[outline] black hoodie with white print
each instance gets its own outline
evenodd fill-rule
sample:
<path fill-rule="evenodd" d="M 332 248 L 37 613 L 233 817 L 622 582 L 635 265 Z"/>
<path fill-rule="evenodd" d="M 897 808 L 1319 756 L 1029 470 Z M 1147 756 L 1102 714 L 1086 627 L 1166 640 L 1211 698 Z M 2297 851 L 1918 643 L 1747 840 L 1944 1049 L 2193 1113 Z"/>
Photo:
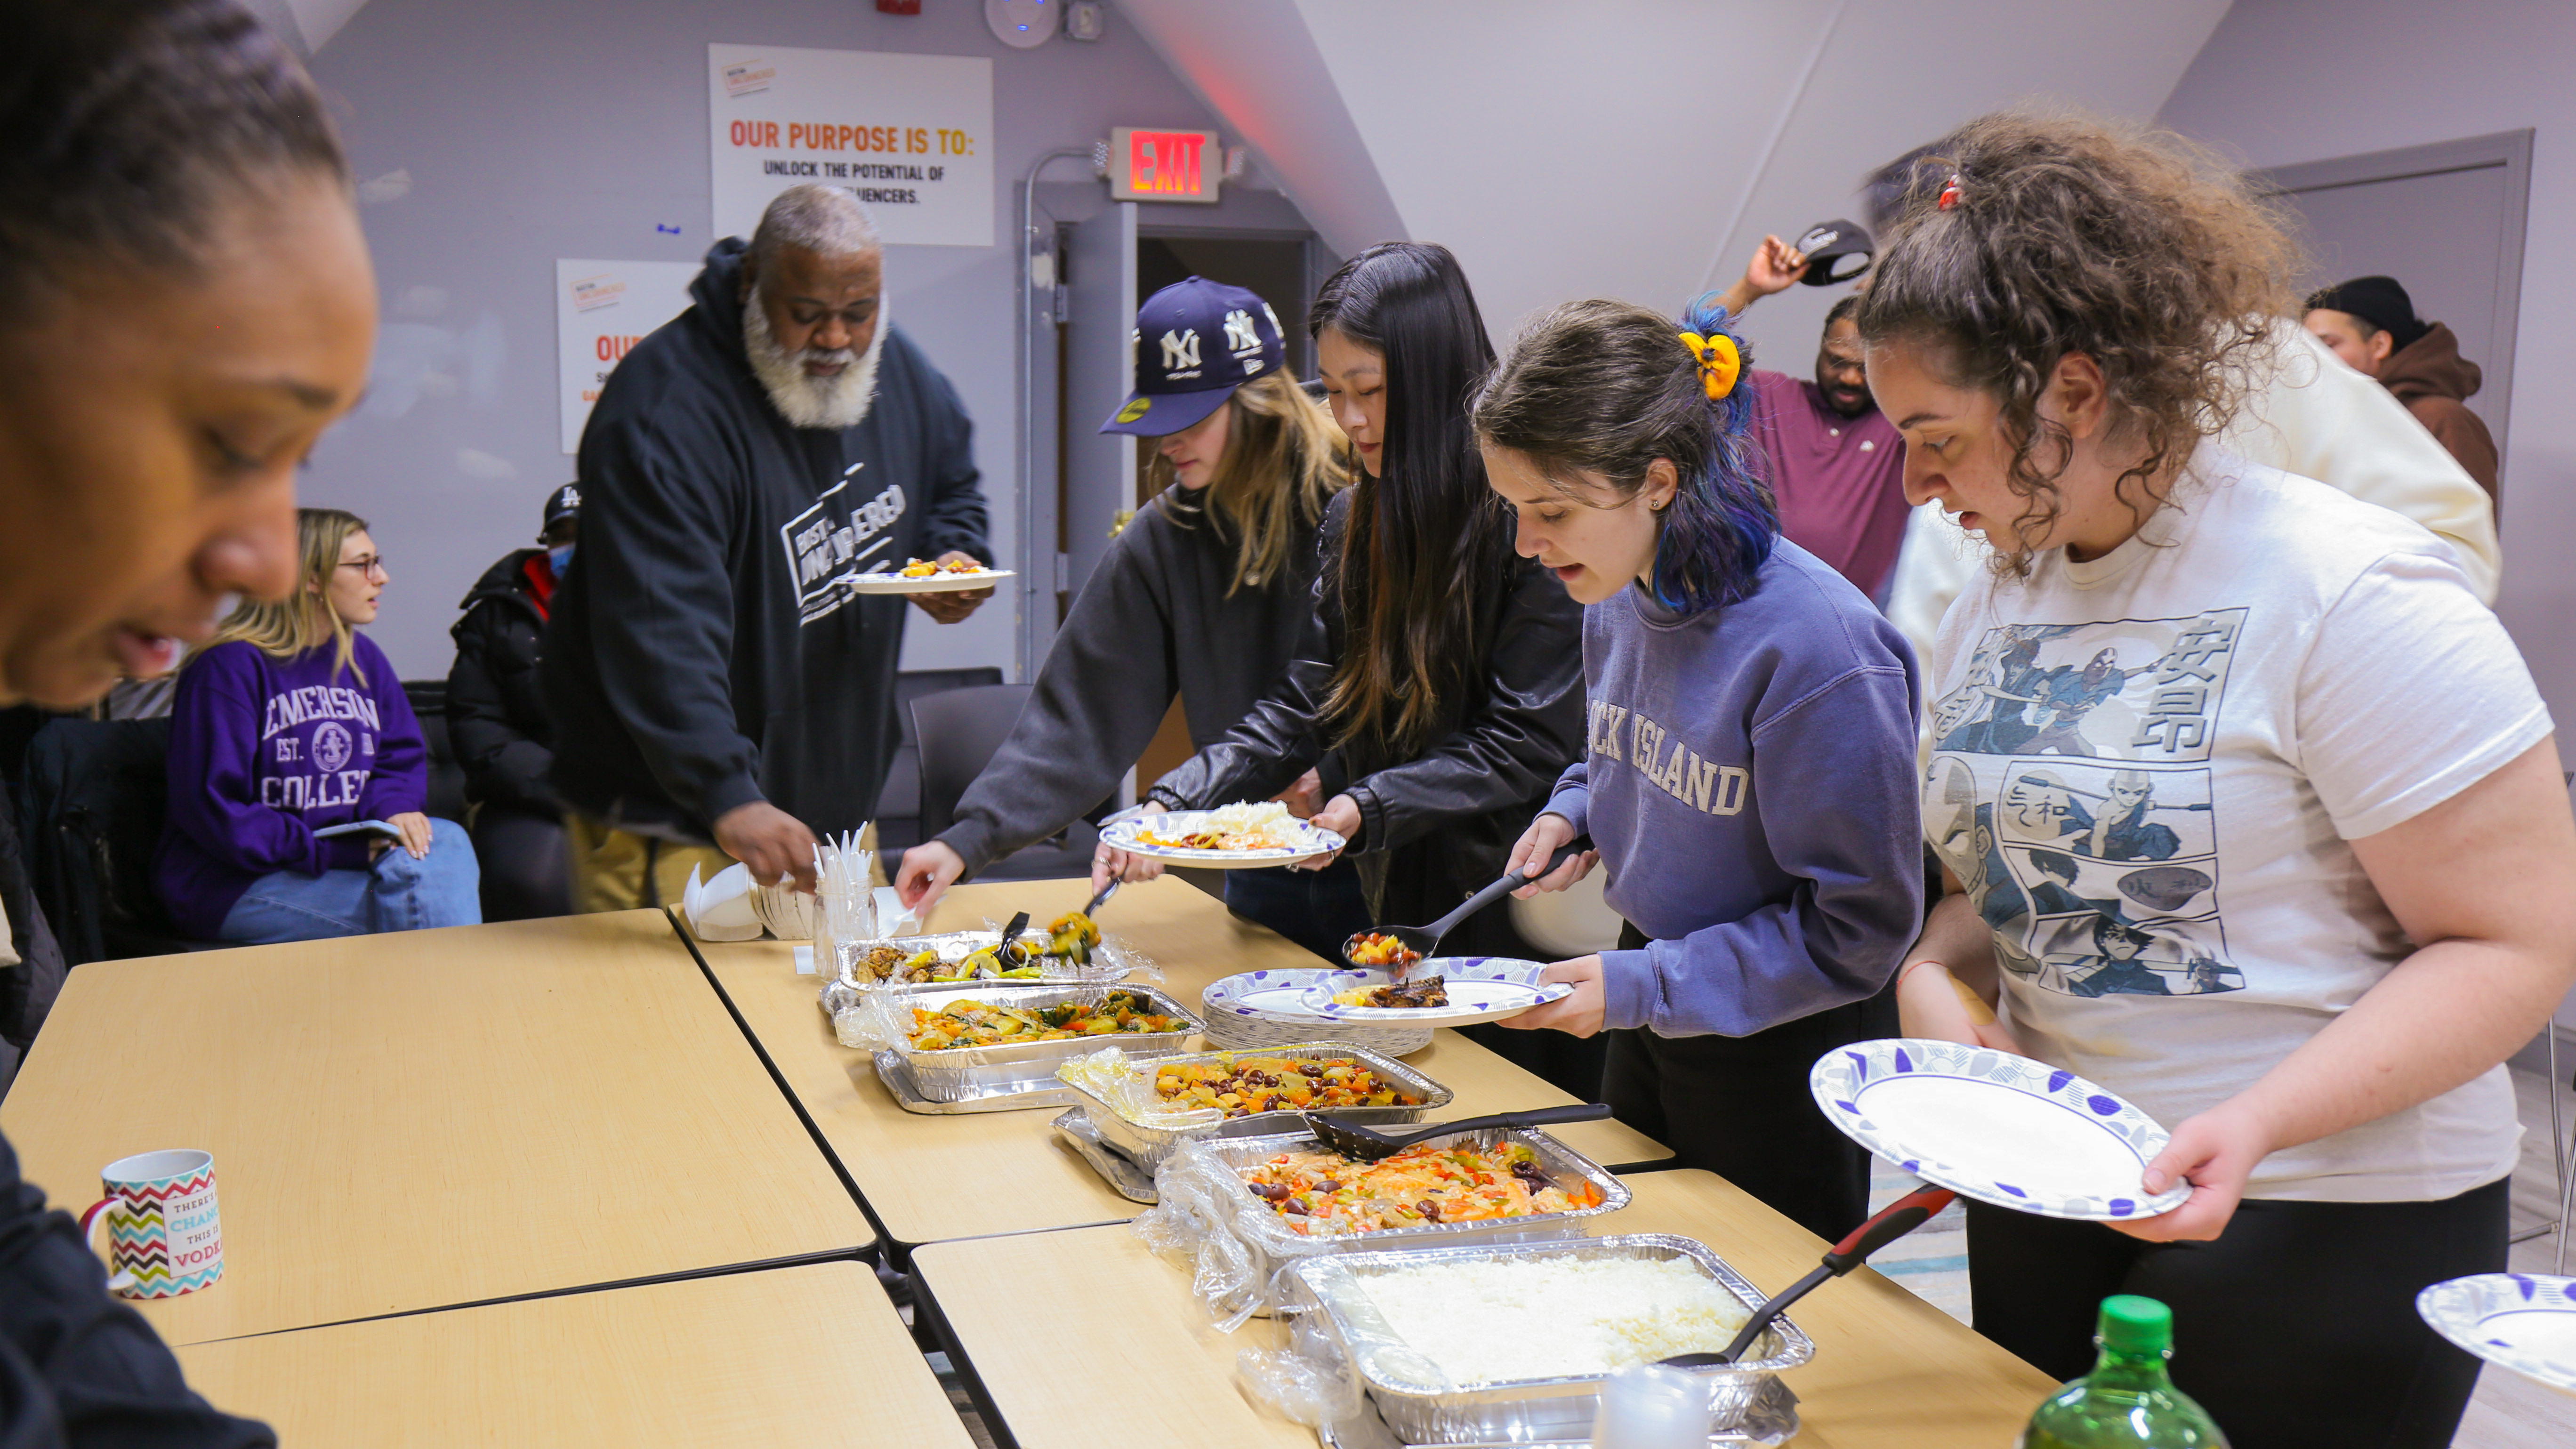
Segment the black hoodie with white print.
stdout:
<path fill-rule="evenodd" d="M 900 596 L 853 594 L 850 581 L 874 566 L 958 550 L 992 563 L 968 419 L 954 389 L 901 330 L 882 323 L 874 407 L 853 428 L 796 428 L 780 413 L 755 375 L 745 349 L 739 288 L 745 243 L 733 237 L 716 244 L 691 289 L 694 306 L 635 345 L 610 377 L 584 431 L 577 465 L 584 500 L 580 552 L 555 598 L 544 651 L 545 693 L 557 727 L 552 783 L 571 807 L 616 824 L 710 840 L 717 816 L 764 798 L 820 833 L 854 829 L 871 817 L 898 738 L 894 685 L 909 604 Z"/>

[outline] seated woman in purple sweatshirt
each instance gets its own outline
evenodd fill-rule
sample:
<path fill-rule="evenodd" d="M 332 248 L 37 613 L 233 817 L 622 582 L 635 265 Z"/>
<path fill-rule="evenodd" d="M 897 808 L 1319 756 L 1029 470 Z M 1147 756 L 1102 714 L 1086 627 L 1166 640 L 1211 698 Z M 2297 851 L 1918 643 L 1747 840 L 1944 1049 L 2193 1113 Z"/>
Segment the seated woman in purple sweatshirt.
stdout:
<path fill-rule="evenodd" d="M 1868 1157 L 1821 1116 L 1806 1085 L 1811 1063 L 1831 1048 L 1897 1031 L 1888 979 L 1920 920 L 1922 869 L 1913 774 L 1919 695 L 1909 646 L 1849 581 L 1781 537 L 1748 426 L 1753 397 L 1722 309 L 1699 307 L 1680 323 L 1622 302 L 1590 301 L 1563 306 L 1536 322 L 1479 391 L 1473 416 L 1491 486 L 1516 512 L 1519 552 L 1552 569 L 1584 611 L 1583 656 L 1589 717 L 1586 748 L 1512 852 L 1510 869 L 1533 873 L 1562 845 L 1587 830 L 1599 846 L 1522 891 L 1559 890 L 1603 862 L 1609 903 L 1630 923 L 1619 949 L 1550 966 L 1576 993 L 1505 1024 L 1611 1035 L 1603 1097 L 1624 1121 L 1674 1146 L 1681 1165 L 1713 1169 L 1822 1237 L 1837 1239 L 1866 1216 Z"/>
<path fill-rule="evenodd" d="M 180 675 L 173 712 L 167 822 L 154 862 L 155 885 L 180 930 L 199 939 L 256 944 L 479 923 L 478 870 L 464 827 L 426 816 L 427 755 L 420 727 L 387 656 L 352 626 L 373 622 L 387 574 L 364 521 L 340 510 L 299 510 L 300 588 L 284 602 L 242 604 Z"/>

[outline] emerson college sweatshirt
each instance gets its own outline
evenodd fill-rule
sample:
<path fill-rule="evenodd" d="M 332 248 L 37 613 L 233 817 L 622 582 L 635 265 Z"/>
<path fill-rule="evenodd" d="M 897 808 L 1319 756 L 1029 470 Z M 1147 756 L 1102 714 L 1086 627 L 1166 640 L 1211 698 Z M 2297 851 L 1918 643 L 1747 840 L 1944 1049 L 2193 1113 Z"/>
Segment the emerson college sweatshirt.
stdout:
<path fill-rule="evenodd" d="M 427 758 L 422 732 L 389 659 L 361 634 L 351 653 L 356 670 L 335 666 L 336 650 L 329 644 L 282 661 L 241 640 L 216 645 L 185 665 L 173 705 L 167 819 L 153 865 L 154 884 L 180 930 L 195 939 L 215 940 L 230 909 L 257 879 L 284 870 L 317 877 L 328 870 L 368 868 L 368 837 L 362 833 L 317 840 L 316 829 L 426 810 Z"/>

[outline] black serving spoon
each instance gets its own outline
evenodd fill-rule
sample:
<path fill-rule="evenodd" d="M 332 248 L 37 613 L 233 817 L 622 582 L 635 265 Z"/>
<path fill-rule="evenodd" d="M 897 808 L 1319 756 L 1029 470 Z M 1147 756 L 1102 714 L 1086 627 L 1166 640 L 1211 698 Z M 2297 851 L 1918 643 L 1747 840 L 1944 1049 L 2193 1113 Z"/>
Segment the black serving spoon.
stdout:
<path fill-rule="evenodd" d="M 1327 1147 L 1349 1160 L 1364 1162 L 1382 1160 L 1427 1137 L 1485 1128 L 1524 1128 L 1601 1119 L 1612 1115 L 1612 1109 L 1603 1103 L 1587 1103 L 1486 1115 L 1444 1123 L 1415 1125 L 1410 1136 L 1395 1136 L 1326 1114 L 1311 1112 L 1302 1114 L 1309 1127 Z"/>
<path fill-rule="evenodd" d="M 1432 958 L 1444 937 L 1471 916 L 1520 887 L 1551 873 L 1577 854 L 1593 848 L 1589 835 L 1580 835 L 1558 850 L 1536 877 L 1513 872 L 1482 889 L 1446 915 L 1425 926 L 1381 925 L 1351 935 L 1342 945 L 1343 964 L 1354 969 L 1372 969 L 1352 959 L 1353 951 L 1370 935 L 1389 936 L 1424 959 Z M 1391 968 L 1399 978 L 1406 968 L 1400 966 Z"/>
<path fill-rule="evenodd" d="M 1659 1359 L 1660 1364 L 1686 1368 L 1733 1364 L 1787 1307 L 1829 1279 L 1845 1275 L 1862 1264 L 1876 1250 L 1914 1230 L 1955 1202 L 1956 1194 L 1943 1188 L 1923 1187 L 1896 1200 L 1854 1230 L 1824 1255 L 1822 1264 L 1757 1309 L 1726 1348 L 1719 1353 L 1694 1352 Z"/>

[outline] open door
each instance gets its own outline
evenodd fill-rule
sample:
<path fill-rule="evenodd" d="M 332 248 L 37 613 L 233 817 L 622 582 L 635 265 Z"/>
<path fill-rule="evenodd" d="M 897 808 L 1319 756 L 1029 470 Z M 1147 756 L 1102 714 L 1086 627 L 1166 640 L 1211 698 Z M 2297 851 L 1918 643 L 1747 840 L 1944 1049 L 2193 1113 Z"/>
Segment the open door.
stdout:
<path fill-rule="evenodd" d="M 1136 438 L 1126 434 L 1101 434 L 1097 430 L 1132 390 L 1134 321 L 1137 309 L 1138 206 L 1126 201 L 1065 229 L 1063 252 L 1067 301 L 1062 354 L 1063 438 L 1057 546 L 1059 552 L 1057 620 L 1099 562 L 1122 515 L 1136 507 Z"/>

